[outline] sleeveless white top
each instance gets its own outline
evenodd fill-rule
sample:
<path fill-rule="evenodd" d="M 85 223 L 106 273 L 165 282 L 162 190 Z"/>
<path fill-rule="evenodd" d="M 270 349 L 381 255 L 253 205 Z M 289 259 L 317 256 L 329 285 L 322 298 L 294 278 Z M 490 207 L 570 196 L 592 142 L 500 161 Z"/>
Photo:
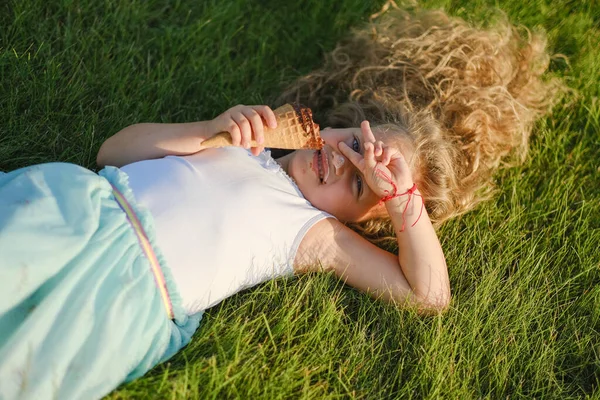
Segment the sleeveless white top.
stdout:
<path fill-rule="evenodd" d="M 149 209 L 154 219 L 157 242 L 170 268 L 187 312 L 191 314 L 210 307 L 239 291 L 276 277 L 293 273 L 293 263 L 299 244 L 308 230 L 317 222 L 331 215 L 314 208 L 303 196 L 295 184 L 267 151 L 256 157 L 243 148 L 228 147 L 219 149 L 208 149 L 194 155 L 181 157 L 169 156 L 161 159 L 140 161 L 120 168 L 129 175 L 130 186 L 138 203 Z"/>

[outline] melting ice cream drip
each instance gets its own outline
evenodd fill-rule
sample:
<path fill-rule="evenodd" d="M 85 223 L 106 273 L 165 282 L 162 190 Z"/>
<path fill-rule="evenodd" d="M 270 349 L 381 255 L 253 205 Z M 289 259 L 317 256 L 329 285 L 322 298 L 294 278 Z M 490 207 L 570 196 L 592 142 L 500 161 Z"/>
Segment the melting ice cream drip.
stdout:
<path fill-rule="evenodd" d="M 338 175 L 342 172 L 340 170 L 342 166 L 343 166 L 345 162 L 345 158 L 341 155 L 335 151 L 332 151 L 332 154 L 333 158 L 332 162 L 335 168 L 335 172 L 337 176 Z"/>

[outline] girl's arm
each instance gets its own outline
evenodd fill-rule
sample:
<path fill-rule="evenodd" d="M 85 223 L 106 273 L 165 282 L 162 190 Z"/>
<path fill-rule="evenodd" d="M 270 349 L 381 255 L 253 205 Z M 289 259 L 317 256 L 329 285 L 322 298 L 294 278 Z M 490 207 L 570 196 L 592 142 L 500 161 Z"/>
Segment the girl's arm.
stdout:
<path fill-rule="evenodd" d="M 388 201 L 386 207 L 393 223 L 398 245 L 398 261 L 407 280 L 411 285 L 415 298 L 421 300 L 437 309 L 443 309 L 448 306 L 450 299 L 450 287 L 446 262 L 439 240 L 430 220 L 426 210 L 422 205 L 422 197 L 413 195 L 409 203 L 406 212 L 404 210 L 409 196 L 405 196 Z M 404 225 L 404 229 L 400 228 Z"/>
<path fill-rule="evenodd" d="M 143 123 L 132 125 L 123 129 L 105 141 L 102 145 L 97 156 L 97 164 L 101 166 L 110 165 L 120 167 L 140 160 L 160 158 L 170 155 L 187 155 L 195 153 L 203 149 L 202 142 L 220 132 L 230 132 L 234 145 L 246 147 L 252 138 L 261 143 L 263 139 L 263 118 L 271 128 L 276 127 L 277 123 L 274 113 L 268 106 L 251 106 L 237 105 L 212 120 L 187 123 L 171 124 Z M 263 148 L 252 148 L 253 153 L 258 154 Z"/>
<path fill-rule="evenodd" d="M 187 155 L 199 152 L 202 141 L 211 136 L 207 121 L 175 124 L 141 123 L 126 127 L 105 141 L 102 145 L 97 156 L 97 165 L 102 166 L 110 165 L 120 167 L 140 160 L 161 158 L 170 155 Z"/>
<path fill-rule="evenodd" d="M 330 218 L 320 221 L 311 228 L 302 241 L 294 263 L 298 272 L 307 272 L 313 270 L 333 270 L 337 276 L 350 285 L 374 297 L 393 302 L 400 306 L 415 306 L 422 312 L 439 312 L 447 308 L 450 300 L 450 289 L 445 259 L 437 237 L 425 210 L 415 225 L 398 232 L 403 223 L 401 215 L 404 205 L 400 205 L 399 209 L 391 210 L 392 219 L 397 232 L 399 255 L 397 256 L 374 245 L 338 221 Z M 406 222 L 412 224 L 419 214 L 419 206 L 409 206 L 411 213 Z M 396 206 L 388 205 L 388 210 Z"/>
<path fill-rule="evenodd" d="M 377 247 L 338 221 L 331 219 L 321 221 L 311 228 L 301 243 L 295 264 L 300 271 L 310 270 L 319 265 L 332 270 L 347 283 L 376 297 L 395 302 L 400 305 L 412 305 L 423 311 L 441 311 L 448 307 L 450 299 L 450 288 L 445 258 L 438 239 L 417 191 L 389 198 L 389 192 L 395 193 L 397 188 L 411 188 L 413 184 L 409 168 L 400 151 L 379 144 L 375 147 L 375 140 L 369 127 L 363 123 L 362 129 L 365 136 L 365 158 L 341 143 L 339 149 L 361 172 L 370 188 L 386 200 L 385 207 L 394 225 L 399 251 L 398 256 Z"/>

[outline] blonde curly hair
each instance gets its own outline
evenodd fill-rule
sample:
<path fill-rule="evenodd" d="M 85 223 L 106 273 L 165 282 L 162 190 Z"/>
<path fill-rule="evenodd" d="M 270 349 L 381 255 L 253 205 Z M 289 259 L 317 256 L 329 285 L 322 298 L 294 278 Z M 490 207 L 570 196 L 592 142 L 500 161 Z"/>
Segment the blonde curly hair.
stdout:
<path fill-rule="evenodd" d="M 299 102 L 312 108 L 317 122 L 332 127 L 357 127 L 363 119 L 368 119 L 373 126 L 384 125 L 408 138 L 413 148 L 413 173 L 431 219 L 437 225 L 450 218 L 465 213 L 490 196 L 493 190 L 491 175 L 510 153 L 516 156 L 509 161 L 521 161 L 527 152 L 529 136 L 535 121 L 549 112 L 558 99 L 563 87 L 559 79 L 547 79 L 543 76 L 548 67 L 550 58 L 546 50 L 546 38 L 542 32 L 534 33 L 511 25 L 504 16 L 488 28 L 472 27 L 462 19 L 450 17 L 442 11 L 396 9 L 378 15 L 365 27 L 355 30 L 327 55 L 323 67 L 298 79 L 282 94 L 276 103 Z M 393 233 L 389 221 L 379 220 L 353 226 L 374 241 L 388 241 Z"/>

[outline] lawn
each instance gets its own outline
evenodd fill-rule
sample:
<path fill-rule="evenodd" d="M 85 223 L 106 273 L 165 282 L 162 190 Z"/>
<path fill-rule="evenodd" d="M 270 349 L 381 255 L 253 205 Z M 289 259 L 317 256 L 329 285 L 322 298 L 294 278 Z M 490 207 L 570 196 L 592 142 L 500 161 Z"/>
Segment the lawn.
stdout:
<path fill-rule="evenodd" d="M 113 392 L 108 399 L 285 398 L 550 398 L 563 399 L 600 396 L 600 13 L 600 4 L 595 0 L 422 1 L 424 8 L 440 8 L 476 24 L 484 23 L 497 7 L 514 23 L 547 30 L 551 50 L 567 57 L 553 60 L 551 74 L 563 77 L 573 92 L 536 126 L 527 160 L 520 166 L 501 170 L 496 174 L 497 196 L 474 211 L 442 226 L 438 233 L 448 261 L 454 300 L 449 311 L 442 316 L 424 317 L 373 300 L 326 275 L 311 275 L 273 281 L 235 296 L 207 312 L 191 344 L 170 361 L 153 369 L 148 375 Z M 334 1 L 310 0 L 298 2 L 225 0 L 129 1 L 107 0 L 9 0 L 0 3 L 0 170 L 6 171 L 36 163 L 56 161 L 73 162 L 95 170 L 95 156 L 102 142 L 123 127 L 138 122 L 183 122 L 212 118 L 235 104 L 269 104 L 286 83 L 320 65 L 324 56 L 350 28 L 364 23 L 385 1 L 345 0 Z"/>

